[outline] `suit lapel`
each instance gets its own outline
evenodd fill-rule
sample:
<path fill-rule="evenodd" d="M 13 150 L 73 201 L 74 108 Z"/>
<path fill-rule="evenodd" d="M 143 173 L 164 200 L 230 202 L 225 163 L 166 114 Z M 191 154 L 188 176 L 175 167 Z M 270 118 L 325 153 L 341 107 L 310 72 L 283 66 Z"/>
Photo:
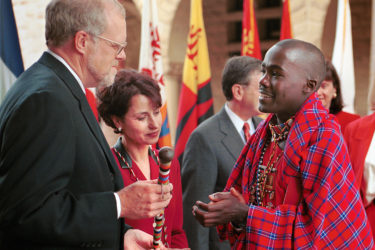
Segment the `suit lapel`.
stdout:
<path fill-rule="evenodd" d="M 236 161 L 238 157 L 244 146 L 242 139 L 235 128 L 225 110 L 224 107 L 219 111 L 218 115 L 219 121 L 219 129 L 220 131 L 223 135 L 222 143 L 223 145 Z"/>
<path fill-rule="evenodd" d="M 111 152 L 107 142 L 95 117 L 79 84 L 74 77 L 66 67 L 59 61 L 47 52 L 46 51 L 40 59 L 39 62 L 48 67 L 52 69 L 62 80 L 71 92 L 75 99 L 77 99 L 80 105 L 80 110 L 90 129 L 92 133 L 99 143 L 107 159 L 108 164 L 111 172 L 117 174 L 118 168 L 114 158 Z M 116 185 L 119 185 L 119 181 L 116 181 Z"/>

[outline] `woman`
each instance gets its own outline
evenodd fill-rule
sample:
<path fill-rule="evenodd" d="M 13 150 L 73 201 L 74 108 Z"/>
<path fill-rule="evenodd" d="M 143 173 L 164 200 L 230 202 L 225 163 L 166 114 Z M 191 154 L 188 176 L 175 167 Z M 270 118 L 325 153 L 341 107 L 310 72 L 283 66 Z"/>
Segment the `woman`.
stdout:
<path fill-rule="evenodd" d="M 317 92 L 318 96 L 322 103 L 325 108 L 329 110 L 329 113 L 334 114 L 338 121 L 341 126 L 342 133 L 344 133 L 347 124 L 361 117 L 357 114 L 353 114 L 342 111 L 343 107 L 343 103 L 340 85 L 340 80 L 338 75 L 332 63 L 327 60 L 326 63 L 326 76 L 324 81 L 322 82 L 320 87 Z"/>
<path fill-rule="evenodd" d="M 112 127 L 116 133 L 121 135 L 112 150 L 121 172 L 125 186 L 129 185 L 139 180 L 148 180 L 157 179 L 159 174 L 158 157 L 158 152 L 153 151 L 150 145 L 155 144 L 158 140 L 161 128 L 162 118 L 160 111 L 161 103 L 160 89 L 156 82 L 147 76 L 134 71 L 122 70 L 117 73 L 114 84 L 103 89 L 98 93 L 99 105 L 98 110 L 100 115 L 108 126 Z M 169 205 L 165 210 L 165 219 L 162 240 L 165 245 L 174 248 L 188 248 L 185 232 L 182 227 L 183 222 L 181 180 L 180 173 L 180 167 L 177 160 L 173 160 L 171 166 L 169 180 L 173 185 L 173 197 Z M 134 220 L 127 219 L 125 222 L 134 228 L 140 229 L 150 234 L 153 234 L 153 217 L 148 219 Z"/>

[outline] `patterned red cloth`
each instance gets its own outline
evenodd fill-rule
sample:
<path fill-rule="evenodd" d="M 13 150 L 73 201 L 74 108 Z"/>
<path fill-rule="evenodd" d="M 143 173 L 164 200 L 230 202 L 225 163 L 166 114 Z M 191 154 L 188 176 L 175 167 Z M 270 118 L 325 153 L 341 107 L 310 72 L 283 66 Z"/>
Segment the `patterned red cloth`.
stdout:
<path fill-rule="evenodd" d="M 347 149 L 338 125 L 323 107 L 315 93 L 305 103 L 296 115 L 287 140 L 282 159 L 283 172 L 282 172 L 284 183 L 285 188 L 300 187 L 299 191 L 302 195 L 302 202 L 285 202 L 274 209 L 270 209 L 257 206 L 249 205 L 246 230 L 238 232 L 234 230 L 230 223 L 216 227 L 221 239 L 229 239 L 233 249 L 263 248 L 268 249 L 282 248 L 309 249 L 335 248 L 370 249 L 374 247 L 371 230 L 365 212 L 356 184 Z M 268 127 L 268 123 L 273 115 L 270 115 L 267 120 L 260 125 L 245 147 L 236 163 L 226 186 L 225 192 L 234 187 L 243 194 L 245 200 L 249 200 L 251 185 L 256 181 L 255 174 L 259 161 L 261 150 Z M 298 179 L 301 184 L 296 184 Z M 297 189 L 294 193 L 298 193 Z"/>

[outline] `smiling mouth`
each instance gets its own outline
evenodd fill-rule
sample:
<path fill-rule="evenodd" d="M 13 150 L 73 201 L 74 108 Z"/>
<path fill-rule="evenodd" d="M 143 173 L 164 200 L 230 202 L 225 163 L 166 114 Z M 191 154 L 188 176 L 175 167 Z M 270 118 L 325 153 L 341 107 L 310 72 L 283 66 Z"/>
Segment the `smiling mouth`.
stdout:
<path fill-rule="evenodd" d="M 155 137 L 159 135 L 159 131 L 154 131 L 156 132 L 149 133 L 148 136 Z"/>
<path fill-rule="evenodd" d="M 273 98 L 273 96 L 269 94 L 264 93 L 260 93 L 259 97 L 262 99 Z"/>

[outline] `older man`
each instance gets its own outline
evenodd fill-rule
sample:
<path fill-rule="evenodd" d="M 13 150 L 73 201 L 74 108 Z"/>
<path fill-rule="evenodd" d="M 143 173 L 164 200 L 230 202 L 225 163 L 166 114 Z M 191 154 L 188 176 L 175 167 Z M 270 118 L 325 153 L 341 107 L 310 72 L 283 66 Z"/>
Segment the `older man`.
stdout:
<path fill-rule="evenodd" d="M 48 49 L 37 62 L 21 75 L 8 92 L 0 110 L 0 249 L 74 249 L 82 247 L 89 248 L 120 249 L 124 247 L 123 239 L 125 234 L 125 248 L 134 249 L 138 247 L 152 248 L 152 236 L 126 227 L 123 218 L 130 218 L 134 219 L 154 216 L 169 204 L 171 186 L 167 186 L 162 196 L 161 187 L 154 182 L 138 182 L 123 189 L 123 183 L 115 161 L 107 143 L 85 97 L 85 88 L 112 83 L 119 60 L 125 60 L 126 34 L 125 12 L 122 6 L 115 0 L 53 0 L 48 6 L 46 12 L 46 38 Z"/>
<path fill-rule="evenodd" d="M 359 193 L 347 150 L 338 124 L 322 105 L 315 93 L 325 76 L 324 58 L 320 50 L 310 43 L 297 40 L 283 40 L 275 45 L 268 51 L 262 64 L 263 75 L 260 81 L 259 110 L 271 114 L 263 124 L 259 127 L 242 152 L 229 179 L 224 192 L 209 196 L 212 202 L 208 204 L 198 201 L 194 207 L 195 216 L 205 226 L 219 225 L 218 229 L 221 239 L 229 239 L 234 249 L 253 248 L 336 249 L 351 248 L 370 249 L 374 247 L 371 231 Z"/>

